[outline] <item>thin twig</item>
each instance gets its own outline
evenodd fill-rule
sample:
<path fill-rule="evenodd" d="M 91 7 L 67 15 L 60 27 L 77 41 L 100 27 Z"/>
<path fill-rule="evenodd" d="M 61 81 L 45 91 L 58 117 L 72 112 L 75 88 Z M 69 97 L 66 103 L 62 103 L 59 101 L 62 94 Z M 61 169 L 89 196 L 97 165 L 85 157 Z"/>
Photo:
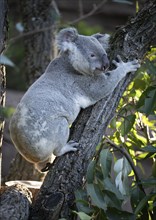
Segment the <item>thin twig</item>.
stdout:
<path fill-rule="evenodd" d="M 9 43 L 13 44 L 14 43 L 18 40 L 22 39 L 22 38 L 26 37 L 42 32 L 49 30 L 53 28 L 53 25 L 51 25 L 51 26 L 35 30 L 27 32 L 28 33 L 24 33 L 18 36 L 14 37 L 9 40 Z M 73 21 L 69 22 L 68 21 L 68 25 L 72 25 L 82 20 L 87 18 L 88 17 L 92 15 L 101 7 L 102 7 L 103 4 L 107 2 L 107 0 L 103 0 L 102 2 L 97 5 L 94 5 L 93 8 L 89 13 L 85 14 L 78 18 Z"/>
<path fill-rule="evenodd" d="M 118 146 L 107 137 L 105 137 L 108 142 L 111 146 L 119 151 L 125 156 L 129 163 L 131 167 L 134 172 L 137 184 L 141 191 L 146 195 L 145 191 L 142 184 L 135 166 L 129 154 L 126 149 Z"/>
<path fill-rule="evenodd" d="M 72 25 L 79 22 L 80 21 L 89 17 L 94 14 L 97 10 L 101 8 L 103 5 L 104 4 L 108 1 L 106 0 L 104 0 L 97 5 L 94 4 L 92 10 L 86 14 L 85 14 L 78 18 L 70 22 L 68 22 L 68 25 Z"/>
<path fill-rule="evenodd" d="M 36 34 L 37 33 L 43 32 L 49 30 L 53 28 L 53 25 L 51 25 L 51 26 L 39 29 L 31 31 L 28 32 L 12 38 L 9 40 L 9 43 L 14 43 L 18 40 L 25 37 Z"/>

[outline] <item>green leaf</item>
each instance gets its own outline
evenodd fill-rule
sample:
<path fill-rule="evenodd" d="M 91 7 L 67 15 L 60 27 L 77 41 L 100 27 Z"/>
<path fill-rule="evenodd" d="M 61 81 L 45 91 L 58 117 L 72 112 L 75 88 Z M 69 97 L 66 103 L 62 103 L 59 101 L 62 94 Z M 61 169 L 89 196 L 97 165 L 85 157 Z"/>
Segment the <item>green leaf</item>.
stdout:
<path fill-rule="evenodd" d="M 107 206 L 104 200 L 103 194 L 102 191 L 101 192 L 98 186 L 99 185 L 87 184 L 87 192 L 88 194 L 91 198 L 93 204 L 99 208 L 104 209 L 102 210 L 106 210 Z"/>
<path fill-rule="evenodd" d="M 152 178 L 149 178 L 145 180 L 143 180 L 141 181 L 142 185 L 149 186 L 156 186 L 156 178 L 150 177 Z"/>
<path fill-rule="evenodd" d="M 154 64 L 155 64 L 155 61 L 151 62 L 153 61 L 146 60 L 146 64 L 145 62 L 146 67 L 150 70 L 147 72 L 150 72 L 150 74 L 156 75 L 156 68 Z"/>
<path fill-rule="evenodd" d="M 0 64 L 8 65 L 9 66 L 14 67 L 15 65 L 9 58 L 4 55 L 0 55 Z"/>
<path fill-rule="evenodd" d="M 108 177 L 109 173 L 110 175 L 112 160 L 112 155 L 109 150 L 110 149 L 103 149 L 100 154 L 100 162 L 103 175 L 104 178 Z"/>
<path fill-rule="evenodd" d="M 124 176 L 126 176 L 130 173 L 131 169 L 130 165 L 129 164 L 129 163 L 125 157 L 118 159 L 114 165 L 114 171 L 117 173 L 122 172 Z"/>
<path fill-rule="evenodd" d="M 156 153 L 156 147 L 155 147 L 151 145 L 147 146 L 143 148 L 139 149 L 142 151 L 152 153 Z"/>
<path fill-rule="evenodd" d="M 129 189 L 128 185 L 129 186 L 128 176 L 129 172 L 130 174 L 131 168 L 126 158 L 124 157 L 120 159 L 116 161 L 116 162 L 114 166 L 114 170 L 117 174 L 116 179 L 115 177 L 115 182 L 116 186 L 119 190 L 121 193 L 121 194 L 125 196 L 129 194 Z"/>
<path fill-rule="evenodd" d="M 133 211 L 134 211 L 138 204 L 139 204 L 140 200 L 142 200 L 143 199 L 145 195 L 138 187 L 133 187 L 135 188 L 132 188 L 130 200 Z"/>
<path fill-rule="evenodd" d="M 138 102 L 137 107 L 139 111 L 146 114 L 146 116 L 149 116 L 150 114 L 154 114 L 154 110 L 156 110 L 156 86 L 149 86 L 143 93 L 140 98 Z"/>
<path fill-rule="evenodd" d="M 88 215 L 83 212 L 80 212 L 72 211 L 77 214 L 81 220 L 91 220 L 92 218 L 92 217 Z"/>
<path fill-rule="evenodd" d="M 0 105 L 0 117 L 8 118 L 11 117 L 15 110 L 13 107 L 1 107 Z"/>
<path fill-rule="evenodd" d="M 76 203 L 76 205 L 78 209 L 78 211 L 80 211 L 84 212 L 88 214 L 94 211 L 93 208 L 89 207 L 88 200 L 87 192 L 84 190 L 80 190 L 82 189 L 75 191 Z"/>
<path fill-rule="evenodd" d="M 134 212 L 135 215 L 137 216 L 143 208 L 147 205 L 149 200 L 153 197 L 153 194 L 148 194 L 150 195 L 146 195 L 139 203 Z"/>
<path fill-rule="evenodd" d="M 111 121 L 110 126 L 111 128 L 116 129 L 116 118 L 114 117 Z"/>
<path fill-rule="evenodd" d="M 86 178 L 88 183 L 93 183 L 94 179 L 95 168 L 96 162 L 95 160 L 92 160 L 89 164 L 88 166 Z"/>
<path fill-rule="evenodd" d="M 134 124 L 136 116 L 134 115 L 129 115 L 125 117 L 123 122 L 120 127 L 121 135 L 124 136 L 128 134 L 128 133 L 132 128 Z"/>
<path fill-rule="evenodd" d="M 115 207 L 117 209 L 121 210 L 122 203 L 120 199 L 112 192 L 110 191 L 105 191 L 107 190 L 104 191 L 105 195 L 107 195 L 108 200 L 107 205 L 109 207 Z"/>
<path fill-rule="evenodd" d="M 138 89 L 145 90 L 145 89 L 147 85 L 145 81 L 145 80 L 137 78 L 136 78 L 134 82 L 134 86 L 135 90 Z"/>
<path fill-rule="evenodd" d="M 107 212 L 106 213 L 107 216 L 109 220 L 121 220 L 119 219 L 124 220 L 136 220 L 135 215 L 131 213 L 125 211 L 121 211 L 114 208 L 108 208 Z"/>
<path fill-rule="evenodd" d="M 110 178 L 106 178 L 103 180 L 104 186 L 104 190 L 109 191 L 115 194 L 116 196 L 119 200 L 123 200 L 123 197 L 119 190 L 116 188 L 115 184 L 112 183 Z"/>

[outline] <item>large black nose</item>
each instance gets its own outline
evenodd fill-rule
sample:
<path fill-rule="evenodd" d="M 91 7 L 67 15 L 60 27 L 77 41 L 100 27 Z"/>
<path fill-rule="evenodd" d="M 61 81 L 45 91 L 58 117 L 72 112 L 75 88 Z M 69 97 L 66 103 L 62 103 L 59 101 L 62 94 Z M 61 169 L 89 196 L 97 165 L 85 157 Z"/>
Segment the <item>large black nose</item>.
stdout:
<path fill-rule="evenodd" d="M 105 53 L 102 57 L 102 70 L 107 70 L 109 68 L 110 64 L 110 63 L 106 54 Z"/>

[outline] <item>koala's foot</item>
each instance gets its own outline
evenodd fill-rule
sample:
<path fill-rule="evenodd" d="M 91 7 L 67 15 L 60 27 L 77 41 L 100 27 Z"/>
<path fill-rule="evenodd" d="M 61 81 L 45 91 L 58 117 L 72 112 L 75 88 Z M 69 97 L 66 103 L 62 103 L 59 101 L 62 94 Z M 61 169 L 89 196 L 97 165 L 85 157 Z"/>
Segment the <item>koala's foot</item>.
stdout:
<path fill-rule="evenodd" d="M 133 72 L 137 70 L 140 66 L 139 61 L 135 59 L 133 61 L 123 62 L 120 56 L 121 55 L 117 55 L 117 58 L 118 62 L 115 60 L 112 61 L 113 64 L 117 67 L 123 68 L 126 73 L 131 72 Z"/>
<path fill-rule="evenodd" d="M 49 170 L 52 165 L 55 158 L 55 155 L 52 154 L 47 160 L 38 162 L 39 163 L 35 163 L 35 168 L 40 172 L 45 172 Z"/>
<path fill-rule="evenodd" d="M 46 163 L 46 166 L 40 170 L 42 171 L 40 172 L 46 172 L 52 167 L 53 163 L 48 163 L 50 162 Z"/>
<path fill-rule="evenodd" d="M 61 148 L 61 149 L 54 152 L 56 156 L 60 156 L 68 152 L 72 152 L 73 151 L 74 152 L 78 150 L 77 148 L 79 145 L 80 144 L 72 140 L 70 140 L 66 145 Z"/>

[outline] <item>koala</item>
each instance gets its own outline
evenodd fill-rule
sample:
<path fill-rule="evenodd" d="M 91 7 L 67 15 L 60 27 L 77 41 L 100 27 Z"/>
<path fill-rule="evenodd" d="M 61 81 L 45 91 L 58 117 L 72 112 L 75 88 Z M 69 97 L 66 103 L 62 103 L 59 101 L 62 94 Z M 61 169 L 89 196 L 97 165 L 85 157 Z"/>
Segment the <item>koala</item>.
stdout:
<path fill-rule="evenodd" d="M 113 62 L 116 67 L 113 71 L 109 71 L 109 60 L 106 52 L 109 42 L 109 35 L 96 34 L 91 36 L 80 35 L 75 28 L 65 28 L 60 31 L 57 37 L 57 42 L 60 52 L 57 58 L 51 61 L 44 73 L 27 91 L 21 100 L 16 109 L 10 122 L 10 133 L 12 141 L 19 152 L 25 159 L 34 164 L 40 169 L 50 159 L 52 155 L 59 156 L 71 151 L 76 151 L 78 148 L 78 144 L 73 141 L 68 141 L 69 135 L 69 126 L 73 123 L 82 108 L 83 109 L 94 104 L 111 93 L 120 81 L 125 77 L 127 73 L 136 71 L 140 66 L 137 60 L 123 62 L 119 56 Z"/>

